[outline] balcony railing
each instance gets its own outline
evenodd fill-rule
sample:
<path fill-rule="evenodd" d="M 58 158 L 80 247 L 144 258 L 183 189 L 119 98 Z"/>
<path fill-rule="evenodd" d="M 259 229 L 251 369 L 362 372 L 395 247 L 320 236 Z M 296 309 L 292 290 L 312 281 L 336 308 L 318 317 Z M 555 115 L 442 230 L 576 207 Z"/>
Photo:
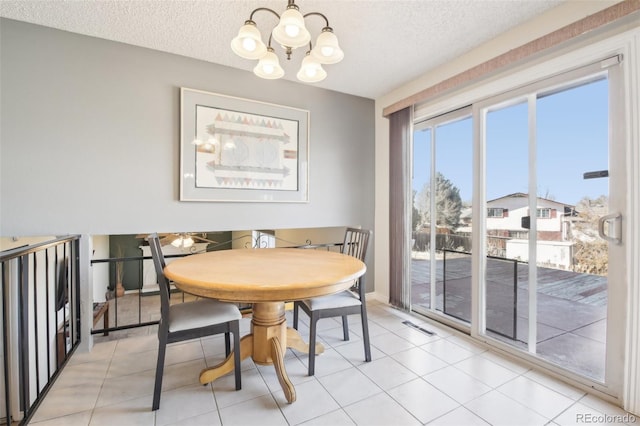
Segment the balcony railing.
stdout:
<path fill-rule="evenodd" d="M 486 256 L 487 292 L 486 302 L 487 306 L 486 326 L 488 330 L 513 340 L 517 340 L 518 274 L 519 265 L 526 265 L 526 263 L 519 260 L 493 256 Z M 470 291 L 471 285 L 470 252 L 446 249 L 442 249 L 443 256 L 442 263 L 443 312 L 448 315 L 467 322 L 471 322 L 470 311 L 471 302 Z M 448 309 L 448 302 L 459 305 L 461 295 L 464 303 L 468 304 L 468 309 Z M 464 268 L 456 267 L 456 263 L 460 262 L 461 256 L 467 258 L 465 263 L 469 265 Z M 460 286 L 466 286 L 470 292 L 464 296 L 465 292 Z"/>
<path fill-rule="evenodd" d="M 41 243 L 0 252 L 1 281 L 0 306 L 2 321 L 1 351 L 2 369 L 0 373 L 0 401 L 4 401 L 0 409 L 0 422 L 26 424 L 46 394 L 70 356 L 80 343 L 80 326 L 79 236 L 69 236 Z"/>
<path fill-rule="evenodd" d="M 435 309 L 449 316 L 467 323 L 471 322 L 471 285 L 472 279 L 471 252 L 462 248 L 470 245 L 470 238 L 447 234 L 436 234 L 435 266 L 436 301 L 431 302 L 430 284 L 431 278 L 431 260 L 412 265 L 412 303 L 417 306 L 425 305 L 429 307 L 434 303 Z M 487 330 L 512 340 L 517 340 L 518 310 L 518 290 L 519 282 L 526 278 L 527 263 L 520 260 L 488 255 L 486 259 L 486 326 Z M 416 234 L 413 247 L 416 252 L 429 252 L 430 240 L 428 233 Z"/>
<path fill-rule="evenodd" d="M 125 256 L 90 260 L 92 265 L 109 264 L 109 269 L 111 276 L 110 282 L 115 282 L 115 263 L 120 262 L 130 262 L 137 263 L 138 287 L 134 288 L 128 288 L 124 298 L 116 297 L 107 300 L 109 315 L 109 321 L 105 327 L 105 322 L 95 319 L 91 334 L 95 335 L 106 334 L 111 332 L 157 325 L 159 316 L 159 296 L 157 292 L 149 292 L 143 289 L 145 270 L 145 261 L 150 262 L 153 258 L 149 256 Z M 302 244 L 282 239 L 271 234 L 260 233 L 256 235 L 243 235 L 232 240 L 209 244 L 205 250 L 212 251 L 231 248 L 233 243 L 238 244 L 246 248 L 266 248 L 273 247 L 277 244 L 281 247 L 330 250 L 339 251 L 343 243 L 312 244 L 310 240 Z M 185 295 L 174 288 L 171 303 L 180 303 L 185 301 Z M 185 254 L 164 255 L 167 260 L 188 256 L 194 253 L 183 253 Z M 242 305 L 240 309 L 246 312 L 250 311 L 251 305 Z M 158 303 L 153 303 L 156 298 Z"/>

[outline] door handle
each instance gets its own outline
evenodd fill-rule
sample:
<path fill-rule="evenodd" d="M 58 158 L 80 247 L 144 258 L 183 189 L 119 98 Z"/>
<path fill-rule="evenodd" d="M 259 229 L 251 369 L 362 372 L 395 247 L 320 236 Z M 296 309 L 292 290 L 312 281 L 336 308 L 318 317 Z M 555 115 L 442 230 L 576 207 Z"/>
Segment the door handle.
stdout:
<path fill-rule="evenodd" d="M 622 217 L 621 213 L 617 212 L 603 216 L 599 219 L 598 226 L 598 233 L 601 238 L 608 241 L 618 244 L 622 244 L 621 231 L 621 227 Z M 605 225 L 608 224 L 609 234 L 605 233 Z"/>

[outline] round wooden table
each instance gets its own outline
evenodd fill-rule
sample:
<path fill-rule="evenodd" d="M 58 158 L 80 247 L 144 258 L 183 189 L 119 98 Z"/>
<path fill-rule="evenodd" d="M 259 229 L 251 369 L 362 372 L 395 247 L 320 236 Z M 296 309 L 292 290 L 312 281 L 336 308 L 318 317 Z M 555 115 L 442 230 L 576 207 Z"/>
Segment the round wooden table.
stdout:
<path fill-rule="evenodd" d="M 282 248 L 265 249 L 239 249 L 216 251 L 193 255 L 174 260 L 165 267 L 164 274 L 182 291 L 198 296 L 238 303 L 252 303 L 251 334 L 242 337 L 240 344 L 241 359 L 251 356 L 256 364 L 273 365 L 288 402 L 295 402 L 295 390 L 287 375 L 284 365 L 284 353 L 288 347 L 307 353 L 309 348 L 296 330 L 286 326 L 285 302 L 332 294 L 342 291 L 351 287 L 355 280 L 366 272 L 366 265 L 354 257 L 326 250 Z M 232 353 L 224 361 L 213 367 L 203 370 L 200 375 L 200 382 L 204 385 L 234 370 Z M 324 348 L 319 343 L 316 347 L 316 354 L 322 353 Z"/>

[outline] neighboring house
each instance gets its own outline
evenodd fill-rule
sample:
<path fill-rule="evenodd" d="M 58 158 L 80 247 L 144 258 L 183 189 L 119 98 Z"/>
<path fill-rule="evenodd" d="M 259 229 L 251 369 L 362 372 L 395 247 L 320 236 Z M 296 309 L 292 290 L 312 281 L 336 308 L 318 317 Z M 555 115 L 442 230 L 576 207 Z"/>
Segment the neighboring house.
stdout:
<path fill-rule="evenodd" d="M 527 262 L 529 257 L 528 240 L 529 228 L 524 219 L 530 216 L 529 197 L 527 193 L 514 193 L 487 202 L 487 224 L 488 244 L 493 254 L 511 259 L 518 259 Z M 537 264 L 566 269 L 571 267 L 573 256 L 573 242 L 569 242 L 571 221 L 567 220 L 575 215 L 575 206 L 540 197 L 538 197 L 535 218 L 537 218 Z"/>
<path fill-rule="evenodd" d="M 529 205 L 528 193 L 513 193 L 487 202 L 487 231 L 489 235 L 514 238 L 526 238 L 528 234 L 528 227 L 523 226 L 523 217 L 533 217 L 529 210 Z M 537 220 L 537 234 L 538 240 L 551 241 L 566 241 L 569 235 L 568 222 L 563 218 L 575 215 L 575 206 L 543 198 L 537 197 L 537 210 L 535 216 Z"/>

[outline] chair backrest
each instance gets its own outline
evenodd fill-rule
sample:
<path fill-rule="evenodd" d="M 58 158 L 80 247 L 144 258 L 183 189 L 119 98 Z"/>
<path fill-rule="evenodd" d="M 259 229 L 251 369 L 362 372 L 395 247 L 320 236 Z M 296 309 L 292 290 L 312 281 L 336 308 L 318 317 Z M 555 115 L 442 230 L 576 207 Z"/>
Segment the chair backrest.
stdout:
<path fill-rule="evenodd" d="M 149 235 L 148 240 L 155 268 L 161 301 L 161 318 L 166 318 L 169 313 L 170 300 L 169 297 L 170 292 L 169 283 L 164 274 L 164 268 L 166 264 L 162 250 L 162 247 L 157 233 Z"/>
<path fill-rule="evenodd" d="M 369 239 L 372 233 L 372 231 L 364 229 L 348 228 L 346 230 L 341 252 L 355 257 L 364 262 L 368 246 Z"/>
<path fill-rule="evenodd" d="M 372 235 L 372 231 L 364 229 L 348 228 L 346 230 L 341 252 L 355 257 L 364 262 L 366 255 L 370 237 Z M 354 286 L 359 295 L 361 300 L 364 300 L 364 276 L 361 276 L 356 282 Z"/>

